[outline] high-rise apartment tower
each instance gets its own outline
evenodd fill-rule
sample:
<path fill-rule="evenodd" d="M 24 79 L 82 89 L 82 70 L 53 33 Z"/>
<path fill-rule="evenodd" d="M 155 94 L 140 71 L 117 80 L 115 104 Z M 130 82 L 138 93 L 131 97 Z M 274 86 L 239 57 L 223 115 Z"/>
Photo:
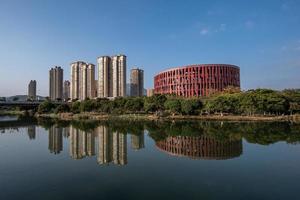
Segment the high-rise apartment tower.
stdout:
<path fill-rule="evenodd" d="M 143 96 L 144 88 L 144 71 L 142 69 L 136 68 L 131 70 L 130 79 L 130 96 Z"/>
<path fill-rule="evenodd" d="M 71 64 L 71 85 L 70 87 L 71 99 L 76 99 L 83 100 L 87 98 L 94 98 L 95 96 L 95 65 L 93 64 L 88 64 L 84 62 L 80 61 L 78 61 Z"/>
<path fill-rule="evenodd" d="M 28 86 L 28 99 L 32 100 L 36 100 L 36 80 L 31 80 Z"/>
<path fill-rule="evenodd" d="M 113 57 L 106 56 L 102 56 L 97 59 L 98 69 L 98 94 L 97 92 L 98 97 L 113 97 L 126 96 L 126 56 L 124 55 L 119 55 L 115 56 L 111 56 Z"/>
<path fill-rule="evenodd" d="M 50 69 L 49 74 L 49 96 L 51 100 L 61 100 L 63 97 L 63 70 L 61 67 L 57 66 L 54 66 L 56 67 Z"/>
<path fill-rule="evenodd" d="M 63 90 L 63 97 L 66 102 L 70 97 L 70 81 L 66 80 L 64 81 Z"/>

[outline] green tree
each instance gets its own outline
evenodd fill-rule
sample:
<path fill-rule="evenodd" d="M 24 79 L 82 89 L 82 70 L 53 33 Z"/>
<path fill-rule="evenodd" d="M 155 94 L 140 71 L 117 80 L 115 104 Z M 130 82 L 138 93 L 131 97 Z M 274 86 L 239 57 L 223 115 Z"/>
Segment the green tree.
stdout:
<path fill-rule="evenodd" d="M 242 93 L 240 96 L 239 102 L 240 104 L 240 112 L 249 115 L 255 114 L 257 111 L 257 100 L 255 95 L 251 92 L 245 92 L 247 93 Z"/>
<path fill-rule="evenodd" d="M 95 106 L 96 108 L 94 100 L 87 99 L 83 101 L 80 103 L 80 111 L 83 112 L 90 112 L 94 110 L 95 110 Z"/>
<path fill-rule="evenodd" d="M 108 101 L 104 103 L 104 102 L 102 103 L 100 108 L 101 112 L 108 113 L 112 113 L 114 108 L 114 103 L 113 101 L 109 101 L 108 99 Z"/>
<path fill-rule="evenodd" d="M 58 106 L 57 106 L 54 111 L 55 113 L 59 113 L 70 112 L 70 106 L 67 104 L 62 104 Z"/>
<path fill-rule="evenodd" d="M 81 105 L 80 107 L 81 103 L 78 101 L 74 101 L 76 102 L 72 102 L 71 107 L 71 112 L 75 114 L 76 113 L 80 113 L 80 109 Z"/>
<path fill-rule="evenodd" d="M 144 102 L 143 98 L 139 97 L 136 97 L 132 98 L 128 98 L 125 104 L 125 109 L 129 111 L 142 111 L 144 106 Z"/>
<path fill-rule="evenodd" d="M 39 105 L 38 108 L 38 113 L 47 113 L 52 112 L 55 107 L 56 107 L 55 104 L 54 104 L 49 101 L 45 101 Z"/>
<path fill-rule="evenodd" d="M 206 106 L 207 109 L 212 112 L 217 112 L 224 113 L 222 112 L 229 113 L 238 113 L 239 107 L 239 94 L 222 94 L 212 99 Z"/>
<path fill-rule="evenodd" d="M 181 103 L 179 99 L 171 98 L 173 99 L 167 99 L 164 104 L 164 107 L 168 110 L 172 112 L 173 114 L 180 113 L 181 111 Z"/>
<path fill-rule="evenodd" d="M 300 90 L 298 89 L 290 89 L 286 90 L 282 90 L 284 91 L 282 92 L 285 97 L 286 97 L 289 102 L 289 111 L 291 114 L 296 113 L 300 113 Z"/>
<path fill-rule="evenodd" d="M 187 115 L 194 114 L 198 114 L 201 109 L 202 109 L 203 105 L 201 101 L 197 99 L 183 99 L 185 100 L 181 100 L 181 111 L 182 113 Z"/>
<path fill-rule="evenodd" d="M 145 111 L 150 112 L 158 111 L 160 110 L 164 110 L 164 104 L 167 99 L 165 95 L 157 94 L 150 97 L 146 97 L 145 99 L 144 106 Z"/>

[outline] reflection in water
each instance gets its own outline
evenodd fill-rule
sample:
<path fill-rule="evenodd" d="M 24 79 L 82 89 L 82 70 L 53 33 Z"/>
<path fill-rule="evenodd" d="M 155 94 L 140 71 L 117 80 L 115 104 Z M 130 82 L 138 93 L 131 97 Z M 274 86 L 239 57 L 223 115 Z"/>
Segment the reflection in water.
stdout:
<path fill-rule="evenodd" d="M 36 137 L 36 126 L 34 125 L 30 126 L 28 126 L 27 131 L 28 135 L 30 140 L 34 140 Z"/>
<path fill-rule="evenodd" d="M 285 123 L 247 123 L 187 121 L 127 121 L 123 120 L 63 122 L 46 120 L 33 123 L 25 120 L 0 124 L 0 129 L 3 133 L 0 137 L 1 160 L 0 169 L 1 199 L 19 199 L 23 197 L 30 199 L 51 199 L 55 196 L 73 199 L 96 199 L 100 197 L 112 199 L 158 199 L 162 198 L 177 199 L 228 199 L 295 199 L 299 196 L 297 192 L 299 180 L 300 125 Z M 235 158 L 229 161 L 195 160 L 198 159 L 228 159 Z M 134 194 L 127 192 L 133 190 L 133 185 L 135 190 Z M 28 138 L 37 138 L 34 142 Z M 241 160 L 236 158 L 242 156 Z"/>
<path fill-rule="evenodd" d="M 86 156 L 91 156 L 95 155 L 95 134 L 92 132 L 88 132 L 77 129 L 72 126 L 70 126 L 70 132 L 69 141 L 70 141 L 69 145 L 70 151 L 70 156 L 74 159 L 80 159 L 85 157 Z"/>
<path fill-rule="evenodd" d="M 131 148 L 135 150 L 137 150 L 141 149 L 145 147 L 144 142 L 144 133 L 142 132 L 138 135 L 132 134 L 131 137 Z"/>
<path fill-rule="evenodd" d="M 243 150 L 242 137 L 249 143 L 266 145 L 281 141 L 285 141 L 288 143 L 297 144 L 300 140 L 300 126 L 286 123 L 229 123 L 207 122 L 180 122 L 136 122 L 118 121 L 96 122 L 87 122 L 81 121 L 76 123 L 62 122 L 40 121 L 25 118 L 20 120 L 8 122 L 0 122 L 0 128 L 2 133 L 15 133 L 24 126 L 30 140 L 36 138 L 36 123 L 48 130 L 48 148 L 51 153 L 58 154 L 63 150 L 63 137 L 67 139 L 69 144 L 69 154 L 72 159 L 81 159 L 85 157 L 96 156 L 98 165 L 106 165 L 110 164 L 121 165 L 126 165 L 128 161 L 127 150 L 127 133 L 130 133 L 130 145 L 133 150 L 137 150 L 145 148 L 144 137 L 145 128 L 149 135 L 154 141 L 157 148 L 171 155 L 182 156 L 194 159 L 226 159 L 238 157 L 242 154 Z"/>
<path fill-rule="evenodd" d="M 98 151 L 97 160 L 99 164 L 107 164 L 112 162 L 115 164 L 122 165 L 126 165 L 127 163 L 127 135 L 122 133 L 116 132 L 111 132 L 109 128 L 105 126 L 100 126 L 95 130 L 97 130 L 98 138 Z"/>
<path fill-rule="evenodd" d="M 63 149 L 63 138 L 62 134 L 63 128 L 58 127 L 54 126 L 52 126 L 49 130 L 49 134 L 48 139 L 49 137 L 49 143 L 48 147 L 50 151 L 50 153 L 59 154 Z"/>
<path fill-rule="evenodd" d="M 68 138 L 70 135 L 70 127 L 65 127 L 63 130 L 63 136 L 64 138 Z"/>
<path fill-rule="evenodd" d="M 242 153 L 242 140 L 219 140 L 214 138 L 210 136 L 206 136 L 202 135 L 203 136 L 174 136 L 168 137 L 164 140 L 156 142 L 156 146 L 161 150 L 169 154 L 177 156 L 186 156 L 195 159 L 199 158 L 204 159 L 227 159 L 240 156 Z"/>

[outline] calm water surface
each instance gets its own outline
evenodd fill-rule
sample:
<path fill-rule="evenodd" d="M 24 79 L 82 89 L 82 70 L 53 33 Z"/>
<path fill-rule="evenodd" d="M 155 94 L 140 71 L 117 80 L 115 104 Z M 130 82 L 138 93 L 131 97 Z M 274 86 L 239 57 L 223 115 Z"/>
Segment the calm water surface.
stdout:
<path fill-rule="evenodd" d="M 123 121 L 97 122 L 53 122 L 49 120 L 19 119 L 1 116 L 0 123 L 0 200 L 21 199 L 49 199 L 53 200 L 68 199 L 299 199 L 300 183 L 300 126 L 286 123 L 240 123 L 218 122 L 194 122 L 190 121 L 174 122 L 129 122 Z"/>

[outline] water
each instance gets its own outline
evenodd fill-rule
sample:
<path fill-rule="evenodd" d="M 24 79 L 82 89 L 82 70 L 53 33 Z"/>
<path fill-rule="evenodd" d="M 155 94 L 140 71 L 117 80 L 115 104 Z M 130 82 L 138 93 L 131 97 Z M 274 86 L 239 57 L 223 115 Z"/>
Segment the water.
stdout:
<path fill-rule="evenodd" d="M 5 118 L 5 122 L 0 119 L 0 199 L 6 200 L 11 199 L 93 199 L 299 199 L 300 179 L 300 126 L 286 123 L 252 123 L 196 122 L 189 121 L 177 122 L 110 122 L 70 123 L 60 122 L 56 123 L 48 120 L 23 119 Z"/>

